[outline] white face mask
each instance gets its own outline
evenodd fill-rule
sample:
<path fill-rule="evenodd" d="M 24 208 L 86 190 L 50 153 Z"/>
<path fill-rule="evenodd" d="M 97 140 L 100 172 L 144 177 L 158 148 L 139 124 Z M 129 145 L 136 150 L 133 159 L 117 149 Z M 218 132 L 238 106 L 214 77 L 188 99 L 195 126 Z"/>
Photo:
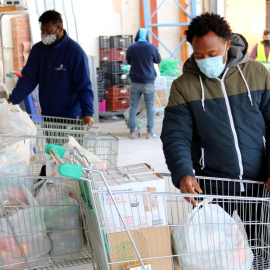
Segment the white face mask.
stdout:
<path fill-rule="evenodd" d="M 58 26 L 56 30 L 53 34 L 46 35 L 42 34 L 41 35 L 41 40 L 44 45 L 50 45 L 56 41 L 57 39 L 56 35 L 55 34 L 58 29 Z"/>

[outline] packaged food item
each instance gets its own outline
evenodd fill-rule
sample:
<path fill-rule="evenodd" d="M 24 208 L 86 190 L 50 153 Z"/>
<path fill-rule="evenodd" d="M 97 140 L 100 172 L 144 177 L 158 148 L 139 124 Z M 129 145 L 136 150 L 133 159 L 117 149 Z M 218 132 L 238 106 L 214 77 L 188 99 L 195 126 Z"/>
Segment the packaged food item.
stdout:
<path fill-rule="evenodd" d="M 133 262 L 129 263 L 125 265 L 124 266 L 124 270 L 143 270 L 143 268 L 141 262 Z M 151 264 L 148 262 L 143 260 L 144 268 L 146 270 L 152 270 Z"/>

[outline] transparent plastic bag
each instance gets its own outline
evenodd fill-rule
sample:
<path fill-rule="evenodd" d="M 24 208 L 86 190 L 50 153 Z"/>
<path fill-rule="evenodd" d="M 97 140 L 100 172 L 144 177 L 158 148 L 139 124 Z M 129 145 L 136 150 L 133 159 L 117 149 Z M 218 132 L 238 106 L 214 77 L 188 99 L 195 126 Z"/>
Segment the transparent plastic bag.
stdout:
<path fill-rule="evenodd" d="M 42 205 L 46 205 L 44 216 L 48 230 L 48 234 L 51 241 L 52 249 L 51 253 L 54 260 L 59 262 L 73 259 L 79 256 L 79 252 L 83 246 L 82 226 L 80 216 L 80 210 L 78 202 L 67 194 L 65 193 L 66 187 L 64 181 L 53 181 L 51 180 L 44 183 L 36 197 L 37 201 Z"/>
<path fill-rule="evenodd" d="M 26 256 L 28 261 L 33 260 L 30 264 L 31 267 L 36 267 L 48 263 L 49 259 L 49 253 L 51 246 L 49 239 L 47 235 L 46 225 L 44 221 L 44 209 L 40 207 L 28 189 L 24 186 L 21 186 L 25 193 L 25 197 L 27 198 L 27 206 L 22 210 L 17 211 L 15 214 L 9 217 L 10 222 L 15 232 L 24 253 L 22 253 L 9 225 L 6 218 L 0 218 L 0 267 L 7 269 L 22 269 L 26 267 L 23 254 Z"/>
<path fill-rule="evenodd" d="M 29 162 L 28 155 L 25 145 L 23 141 L 18 142 L 6 145 L 0 148 L 0 174 L 12 175 L 22 175 L 24 176 L 31 175 Z M 23 184 L 32 192 L 34 188 L 33 181 L 31 178 L 20 178 L 12 177 L 14 178 L 7 177 L 0 175 L 0 199 L 4 200 L 5 199 L 9 199 L 14 193 L 15 198 L 21 199 L 22 194 L 24 198 L 24 193 L 18 191 Z"/>
<path fill-rule="evenodd" d="M 36 128 L 34 124 L 30 118 L 28 114 L 20 109 L 19 105 L 15 105 L 9 104 L 8 103 L 5 99 L 0 99 L 0 116 L 1 114 L 0 123 L 0 133 L 8 134 L 25 135 L 36 135 Z"/>
<path fill-rule="evenodd" d="M 107 169 L 106 164 L 97 156 L 83 147 L 78 143 L 74 137 L 70 136 L 68 136 L 69 138 L 69 142 L 65 145 L 64 146 L 68 148 L 77 148 L 78 151 L 85 157 L 86 157 L 92 168 L 92 169 L 105 170 Z M 93 142 L 93 140 L 87 140 L 89 142 Z M 87 139 L 87 133 L 85 136 L 86 140 Z M 98 140 L 96 140 L 97 142 L 98 144 Z"/>
<path fill-rule="evenodd" d="M 228 214 L 217 204 L 209 204 L 210 199 L 206 199 L 189 213 L 178 225 L 173 227 L 172 232 L 172 243 L 177 255 L 181 255 L 178 258 L 181 269 L 188 270 L 212 270 L 216 269 L 225 270 L 230 270 L 234 269 L 241 270 L 250 270 L 252 265 L 253 258 L 253 254 L 246 239 L 239 229 L 238 225 L 232 217 Z"/>

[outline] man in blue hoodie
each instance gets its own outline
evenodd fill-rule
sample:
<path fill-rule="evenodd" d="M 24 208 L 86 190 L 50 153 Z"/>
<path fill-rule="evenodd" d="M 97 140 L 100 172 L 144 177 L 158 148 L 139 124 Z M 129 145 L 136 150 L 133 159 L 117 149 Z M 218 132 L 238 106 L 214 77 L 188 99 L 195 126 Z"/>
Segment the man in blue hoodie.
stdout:
<path fill-rule="evenodd" d="M 41 41 L 34 45 L 32 49 L 27 62 L 22 71 L 22 76 L 19 80 L 10 97 L 9 102 L 14 104 L 18 104 L 32 92 L 39 83 L 39 99 L 42 112 L 42 115 L 70 118 L 82 117 L 84 124 L 92 126 L 94 122 L 93 117 L 94 112 L 93 107 L 93 93 L 90 79 L 90 75 L 87 56 L 81 47 L 74 41 L 70 39 L 63 27 L 63 22 L 60 13 L 53 10 L 48 10 L 40 16 L 39 21 L 41 24 Z"/>
<path fill-rule="evenodd" d="M 126 60 L 131 67 L 129 77 L 131 81 L 130 94 L 130 100 L 129 123 L 130 133 L 129 137 L 132 139 L 136 138 L 135 132 L 136 124 L 136 117 L 137 109 L 142 93 L 144 97 L 147 113 L 147 134 L 146 138 L 149 139 L 152 137 L 156 137 L 156 133 L 153 133 L 154 119 L 155 109 L 154 111 L 155 95 L 155 90 L 154 83 L 156 75 L 153 63 L 157 64 L 161 62 L 161 57 L 156 46 L 153 44 L 149 43 L 149 39 L 147 29 L 140 28 L 135 38 L 135 43 L 130 45 L 127 50 Z"/>

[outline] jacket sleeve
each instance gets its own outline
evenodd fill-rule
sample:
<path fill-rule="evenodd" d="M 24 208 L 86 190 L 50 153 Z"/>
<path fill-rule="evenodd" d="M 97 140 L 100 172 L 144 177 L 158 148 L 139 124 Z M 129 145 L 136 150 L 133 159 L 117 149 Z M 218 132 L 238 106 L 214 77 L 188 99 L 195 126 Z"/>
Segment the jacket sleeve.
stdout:
<path fill-rule="evenodd" d="M 161 61 L 161 56 L 157 47 L 154 45 L 154 57 L 153 62 L 157 64 L 159 64 Z"/>
<path fill-rule="evenodd" d="M 260 107 L 262 113 L 265 121 L 266 131 L 266 138 L 265 136 L 266 142 L 266 171 L 267 169 L 266 175 L 268 179 L 270 176 L 270 74 L 264 67 L 263 69 L 266 74 L 266 81 L 265 90 L 262 96 Z"/>
<path fill-rule="evenodd" d="M 9 99 L 13 104 L 18 104 L 23 100 L 34 90 L 38 83 L 39 73 L 39 62 L 38 51 L 35 46 L 34 46 L 31 51 L 29 57 L 25 66 L 22 71 L 22 76 L 18 81 L 16 87 L 13 89 L 12 94 Z"/>
<path fill-rule="evenodd" d="M 172 86 L 168 105 L 165 110 L 165 115 L 164 117 L 161 138 L 163 145 L 163 149 L 167 165 L 172 175 L 172 181 L 176 188 L 180 188 L 180 180 L 183 176 L 187 175 L 194 176 L 193 169 L 193 165 L 191 155 L 191 148 L 193 129 L 193 116 L 188 103 L 186 103 L 177 86 L 178 85 L 174 82 Z"/>
<path fill-rule="evenodd" d="M 130 53 L 130 49 L 128 47 L 126 55 L 126 60 L 129 65 L 131 65 Z"/>
<path fill-rule="evenodd" d="M 93 117 L 94 112 L 93 105 L 94 97 L 92 89 L 92 86 L 90 78 L 90 72 L 89 68 L 88 59 L 86 55 L 82 49 L 76 55 L 75 62 L 74 60 L 73 67 L 73 81 L 76 93 L 77 93 L 82 111 L 82 116 L 89 116 Z"/>
<path fill-rule="evenodd" d="M 254 61 L 257 56 L 257 50 L 258 44 L 256 44 L 252 50 L 252 52 L 250 54 L 250 60 Z"/>

